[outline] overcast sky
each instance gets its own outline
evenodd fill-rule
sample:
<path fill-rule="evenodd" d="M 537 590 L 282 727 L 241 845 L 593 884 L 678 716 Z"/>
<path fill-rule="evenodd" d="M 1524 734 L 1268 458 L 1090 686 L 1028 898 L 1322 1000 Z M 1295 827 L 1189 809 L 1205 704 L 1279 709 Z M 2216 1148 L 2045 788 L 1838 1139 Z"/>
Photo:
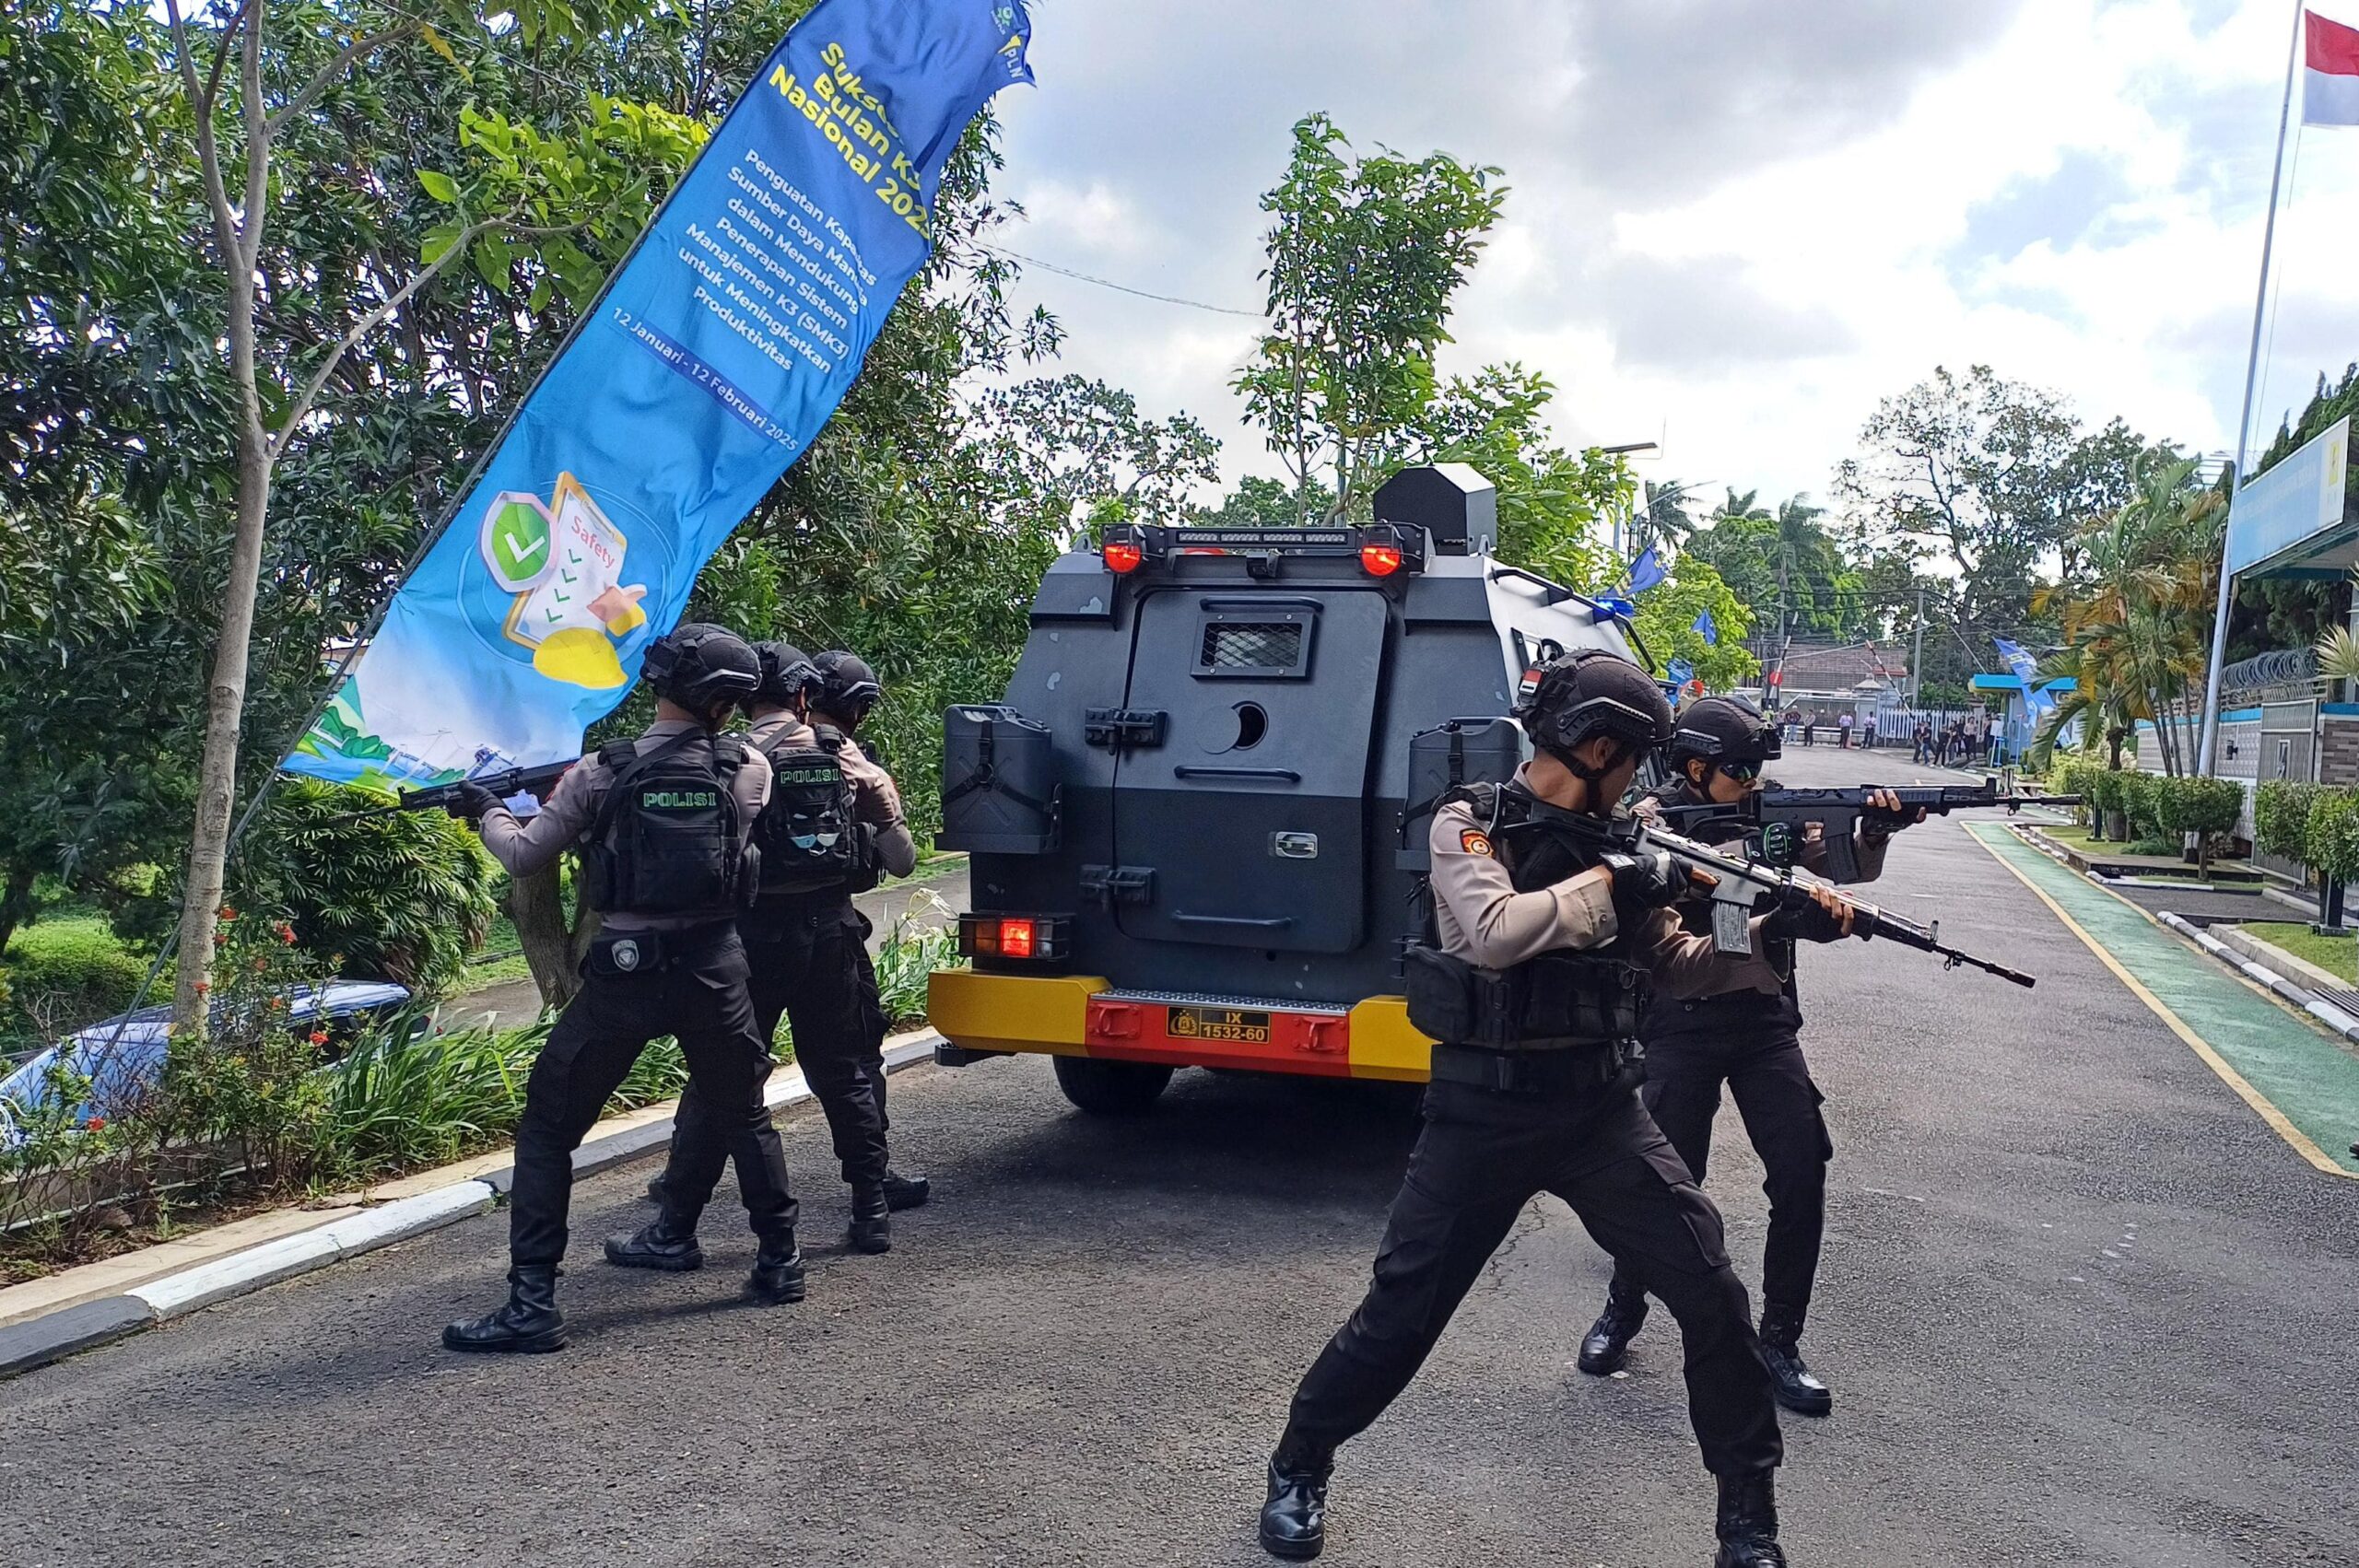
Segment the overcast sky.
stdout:
<path fill-rule="evenodd" d="M 1261 195 L 1282 173 L 1293 121 L 1322 108 L 1363 147 L 1443 151 L 1505 169 L 1513 193 L 1456 314 L 1445 372 L 1517 357 L 1556 382 L 1555 429 L 1579 445 L 1662 439 L 1665 451 L 1642 474 L 1822 496 L 1875 402 L 1931 370 L 1979 362 L 2060 392 L 2092 421 L 2114 415 L 2201 451 L 2233 447 L 2293 6 L 2278 0 L 1032 0 L 1037 88 L 1003 93 L 1008 190 L 1030 210 L 999 242 L 1041 259 L 1145 290 L 1247 310 L 1260 306 Z M 1034 269 L 1021 285 L 1070 329 L 1064 366 L 1131 388 L 1151 415 L 1187 408 L 1224 439 L 1228 473 L 1277 472 L 1226 384 L 1258 331 L 1255 321 L 1137 298 Z M 2359 353 L 2359 127 L 2303 135 L 2278 236 L 2281 303 L 2256 427 L 2264 440 L 2285 407 Z M 2359 22 L 2359 0 L 2315 0 L 2325 14 Z"/>

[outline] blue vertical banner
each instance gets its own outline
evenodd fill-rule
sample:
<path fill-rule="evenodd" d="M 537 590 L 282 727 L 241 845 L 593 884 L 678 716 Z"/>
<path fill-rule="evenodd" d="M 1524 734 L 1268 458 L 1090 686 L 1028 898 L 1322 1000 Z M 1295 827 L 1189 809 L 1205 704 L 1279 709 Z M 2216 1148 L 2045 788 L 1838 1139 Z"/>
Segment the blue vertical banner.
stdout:
<path fill-rule="evenodd" d="M 2003 661 L 2023 684 L 2027 712 L 2036 719 L 2043 717 L 2054 705 L 2054 697 L 2046 691 L 2038 674 L 2036 660 L 2029 651 L 2009 639 L 1994 638 L 1993 641 Z"/>
<path fill-rule="evenodd" d="M 834 411 L 899 293 L 930 255 L 929 221 L 944 167 L 971 119 L 998 88 L 1030 80 L 1025 0 L 821 0 L 767 60 L 572 340 L 525 403 L 447 529 L 396 593 L 381 630 L 286 767 L 319 778 L 379 785 L 446 782 L 468 774 L 576 756 L 584 730 L 627 695 L 648 641 L 678 621 L 699 568 L 808 445 Z"/>

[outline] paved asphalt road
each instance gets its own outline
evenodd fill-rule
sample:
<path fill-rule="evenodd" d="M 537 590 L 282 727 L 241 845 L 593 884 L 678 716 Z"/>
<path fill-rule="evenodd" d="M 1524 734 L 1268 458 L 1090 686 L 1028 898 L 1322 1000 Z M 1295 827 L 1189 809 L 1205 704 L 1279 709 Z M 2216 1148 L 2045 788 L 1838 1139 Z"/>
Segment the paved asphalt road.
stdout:
<path fill-rule="evenodd" d="M 563 1289 L 575 1344 L 561 1356 L 469 1361 L 437 1348 L 438 1325 L 495 1299 L 505 1223 L 487 1218 L 287 1284 L 0 1388 L 0 1559 L 12 1563 L 1251 1564 L 1261 1469 L 1294 1379 L 1359 1293 L 1413 1127 L 1399 1094 L 1188 1073 L 1151 1117 L 1121 1125 L 1069 1111 L 1040 1059 L 1010 1059 L 896 1080 L 904 1163 L 931 1169 L 940 1195 L 882 1259 L 820 1250 L 806 1305 L 765 1312 L 734 1299 L 751 1246 L 724 1211 L 707 1226 L 714 1266 L 683 1278 L 624 1274 L 593 1261 L 596 1237 L 642 1219 L 641 1167 L 585 1184 L 576 1261 Z M 1790 1422 L 1786 1534 L 1797 1565 L 2359 1564 L 2359 1186 L 2305 1165 L 1984 850 L 1946 822 L 1900 840 L 1886 891 L 1961 943 L 2044 977 L 2032 994 L 1877 944 L 1813 954 L 1809 1036 L 1838 1143 L 1826 1264 L 1809 1350 L 1839 1393 L 1831 1420 Z M 1710 1495 L 1687 1434 L 1672 1333 L 1650 1326 L 1624 1380 L 1590 1381 L 1570 1367 L 1608 1265 L 1553 1199 L 1532 1209 L 1411 1393 L 1341 1461 L 1328 1562 L 1344 1565 L 1706 1563 Z M 1757 1170 L 1728 1119 L 1711 1183 L 1749 1275 L 1763 1235 Z M 844 1211 L 813 1118 L 788 1137 L 812 1237 L 833 1240 Z M 1908 766 L 1816 750 L 1782 768 L 1798 784 L 1910 777 Z"/>

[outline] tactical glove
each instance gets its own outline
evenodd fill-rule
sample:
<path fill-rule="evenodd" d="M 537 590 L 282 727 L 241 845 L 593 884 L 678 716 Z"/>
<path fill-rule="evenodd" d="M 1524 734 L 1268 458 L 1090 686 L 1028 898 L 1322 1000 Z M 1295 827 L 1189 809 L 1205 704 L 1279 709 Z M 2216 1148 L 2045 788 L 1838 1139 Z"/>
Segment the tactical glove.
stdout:
<path fill-rule="evenodd" d="M 1847 936 L 1841 918 L 1826 909 L 1804 889 L 1797 887 L 1785 894 L 1785 902 L 1764 920 L 1763 934 L 1777 940 L 1834 942 Z"/>
<path fill-rule="evenodd" d="M 1673 903 L 1689 889 L 1690 880 L 1667 851 L 1651 848 L 1636 853 L 1608 852 L 1600 861 L 1610 872 L 1612 897 L 1618 923 L 1625 930 L 1634 929 L 1651 912 Z"/>
<path fill-rule="evenodd" d="M 500 797 L 487 787 L 471 779 L 459 783 L 457 802 L 446 808 L 451 815 L 474 825 L 479 824 L 489 810 L 501 804 Z"/>

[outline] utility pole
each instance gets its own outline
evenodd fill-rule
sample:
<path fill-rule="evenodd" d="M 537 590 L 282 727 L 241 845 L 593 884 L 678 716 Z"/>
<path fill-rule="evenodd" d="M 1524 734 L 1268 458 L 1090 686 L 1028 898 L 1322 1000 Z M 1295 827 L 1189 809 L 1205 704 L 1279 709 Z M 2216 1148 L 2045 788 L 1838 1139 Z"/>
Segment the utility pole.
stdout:
<path fill-rule="evenodd" d="M 1922 650 L 1925 622 L 1925 589 L 1921 581 L 1918 588 L 1915 634 L 1910 670 L 1910 690 L 1909 706 L 1912 711 L 1919 709 L 1921 694 L 1921 671 Z"/>

